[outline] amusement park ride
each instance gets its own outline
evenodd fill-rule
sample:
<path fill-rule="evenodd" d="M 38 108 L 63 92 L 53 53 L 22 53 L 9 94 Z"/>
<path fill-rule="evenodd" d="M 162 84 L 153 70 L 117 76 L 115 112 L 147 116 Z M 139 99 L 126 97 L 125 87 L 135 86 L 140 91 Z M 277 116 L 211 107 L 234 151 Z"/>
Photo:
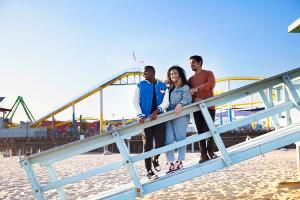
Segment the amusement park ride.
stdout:
<path fill-rule="evenodd" d="M 42 122 L 50 118 L 54 119 L 55 115 L 65 110 L 70 107 L 72 107 L 72 124 L 74 125 L 76 120 L 75 117 L 75 105 L 79 102 L 94 94 L 99 93 L 100 97 L 100 132 L 104 131 L 103 105 L 103 90 L 109 86 L 114 86 L 133 85 L 137 84 L 141 79 L 141 73 L 139 69 L 131 69 L 133 70 L 128 70 L 120 73 L 92 88 L 85 92 L 81 95 L 74 98 L 69 102 L 48 113 L 47 115 L 43 116 L 34 122 L 33 122 L 31 126 L 35 127 L 39 126 Z M 53 119 L 53 126 L 55 126 L 55 123 Z"/>
<path fill-rule="evenodd" d="M 12 107 L 8 113 L 5 118 L 5 121 L 9 122 L 7 123 L 12 123 L 12 120 L 14 116 L 16 111 L 17 111 L 19 105 L 21 104 L 27 116 L 29 121 L 31 122 L 29 123 L 33 123 L 35 120 L 32 114 L 27 106 L 25 102 L 21 96 L 18 96 L 17 99 Z"/>
<path fill-rule="evenodd" d="M 13 118 L 20 104 L 21 104 L 25 112 L 30 123 L 33 123 L 35 120 L 33 116 L 25 102 L 21 96 L 18 96 L 16 100 L 11 109 L 0 108 L 0 111 L 3 112 L 3 122 L 5 127 L 16 127 L 16 125 L 17 124 L 13 123 Z M 0 100 L 0 102 L 3 101 L 4 97 L 1 97 Z"/>

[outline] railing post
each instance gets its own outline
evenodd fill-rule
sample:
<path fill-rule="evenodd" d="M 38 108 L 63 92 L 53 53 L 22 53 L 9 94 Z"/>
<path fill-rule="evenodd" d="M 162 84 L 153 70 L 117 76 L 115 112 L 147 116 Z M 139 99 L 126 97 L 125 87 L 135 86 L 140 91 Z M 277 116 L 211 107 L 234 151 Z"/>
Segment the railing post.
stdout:
<path fill-rule="evenodd" d="M 300 177 L 300 141 L 296 143 L 296 147 L 297 159 L 297 167 L 299 179 Z"/>
<path fill-rule="evenodd" d="M 58 181 L 57 180 L 56 173 L 52 166 L 50 165 L 45 166 L 47 167 L 47 170 L 52 182 Z M 60 199 L 61 200 L 65 200 L 66 198 L 66 197 L 63 191 L 59 186 L 57 189 L 56 187 L 56 191 Z"/>
<path fill-rule="evenodd" d="M 289 75 L 285 75 L 281 78 L 283 78 L 283 81 L 286 88 L 288 92 L 291 96 L 292 97 L 292 101 L 293 101 L 298 111 L 300 111 L 300 99 L 297 93 L 296 89 L 292 83 L 290 78 Z"/>
<path fill-rule="evenodd" d="M 129 153 L 124 140 L 120 138 L 119 133 L 117 132 L 113 132 L 113 134 L 112 134 L 116 142 L 118 148 L 120 152 L 122 158 L 132 180 L 136 188 L 136 193 L 138 197 L 142 197 L 144 194 L 144 190 L 141 183 L 138 175 L 137 170 L 131 161 Z"/>
<path fill-rule="evenodd" d="M 200 104 L 199 104 L 202 114 L 205 120 L 213 138 L 219 150 L 220 151 L 224 161 L 226 165 L 227 166 L 233 165 L 230 157 L 222 140 L 219 132 L 216 128 L 214 124 L 214 122 L 211 117 L 208 110 L 207 106 L 203 103 L 202 103 Z"/>
<path fill-rule="evenodd" d="M 260 90 L 259 93 L 262 99 L 266 109 L 269 109 L 273 107 L 273 103 L 270 103 L 263 90 Z M 276 116 L 277 115 L 272 115 L 271 118 L 272 122 L 275 127 L 275 129 L 279 129 L 280 128 L 280 124 Z"/>
<path fill-rule="evenodd" d="M 131 144 L 131 139 L 129 139 L 131 138 L 127 139 L 127 146 L 129 154 L 130 154 L 131 145 L 130 142 Z"/>
<path fill-rule="evenodd" d="M 300 100 L 299 95 L 298 95 L 295 87 L 291 81 L 289 74 L 284 76 L 283 77 L 282 76 L 286 91 L 285 89 L 285 91 L 289 93 L 291 96 L 295 106 L 298 111 L 300 111 Z M 300 141 L 296 143 L 297 161 L 297 166 L 299 177 L 300 175 Z"/>
<path fill-rule="evenodd" d="M 191 150 L 193 154 L 194 152 L 194 141 L 191 145 Z"/>
<path fill-rule="evenodd" d="M 43 193 L 43 192 L 37 180 L 33 169 L 31 163 L 27 160 L 29 159 L 23 158 L 20 162 L 21 166 L 25 171 L 27 175 L 32 188 L 32 194 L 34 195 L 35 199 L 39 200 L 43 200 L 45 199 Z"/>
<path fill-rule="evenodd" d="M 292 124 L 292 122 L 290 110 L 287 110 L 286 113 L 286 125 L 288 126 Z M 286 88 L 284 87 L 283 86 L 284 94 L 285 102 L 288 102 L 290 100 L 289 95 Z"/>

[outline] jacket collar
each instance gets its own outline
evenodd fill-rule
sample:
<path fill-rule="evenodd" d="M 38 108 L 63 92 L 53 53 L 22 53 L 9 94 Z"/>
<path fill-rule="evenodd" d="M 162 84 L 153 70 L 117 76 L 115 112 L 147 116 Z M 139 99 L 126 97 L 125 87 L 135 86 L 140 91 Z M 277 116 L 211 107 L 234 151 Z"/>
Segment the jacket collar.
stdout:
<path fill-rule="evenodd" d="M 145 82 L 146 80 L 149 84 L 153 84 L 151 82 L 145 79 Z M 158 84 L 158 80 L 157 79 L 155 84 Z"/>

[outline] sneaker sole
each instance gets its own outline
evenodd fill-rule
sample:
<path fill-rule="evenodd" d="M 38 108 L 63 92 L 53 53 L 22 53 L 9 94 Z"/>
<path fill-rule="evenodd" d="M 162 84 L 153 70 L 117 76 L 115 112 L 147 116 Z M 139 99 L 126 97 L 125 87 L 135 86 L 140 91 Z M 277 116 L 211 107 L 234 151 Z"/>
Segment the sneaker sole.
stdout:
<path fill-rule="evenodd" d="M 179 171 L 183 169 L 184 168 L 180 168 L 173 170 L 173 172 Z"/>
<path fill-rule="evenodd" d="M 158 176 L 154 176 L 156 177 L 147 178 L 150 180 L 155 180 L 159 178 Z"/>
<path fill-rule="evenodd" d="M 154 167 L 154 169 L 158 172 L 162 171 L 160 170 L 162 169 L 158 166 L 159 167 Z"/>

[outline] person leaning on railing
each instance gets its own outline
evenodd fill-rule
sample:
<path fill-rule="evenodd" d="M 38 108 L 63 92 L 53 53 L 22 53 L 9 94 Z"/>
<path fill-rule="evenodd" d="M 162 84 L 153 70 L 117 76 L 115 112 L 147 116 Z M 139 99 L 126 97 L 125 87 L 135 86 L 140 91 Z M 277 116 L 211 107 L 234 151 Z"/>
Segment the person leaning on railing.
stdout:
<path fill-rule="evenodd" d="M 169 92 L 166 84 L 160 81 L 155 79 L 155 68 L 152 66 L 145 66 L 144 69 L 143 75 L 145 79 L 138 84 L 135 91 L 134 100 L 134 106 L 140 123 L 144 123 L 145 119 L 149 118 L 152 120 L 156 120 L 158 114 L 163 113 L 169 105 Z M 161 147 L 165 145 L 166 132 L 165 127 L 165 123 L 161 123 L 144 129 L 144 150 L 145 152 L 149 151 L 153 149 L 153 138 L 155 142 L 155 148 Z M 145 159 L 145 165 L 147 172 L 147 177 L 150 179 L 155 179 L 158 177 L 152 169 L 152 164 L 156 171 L 161 171 L 159 164 L 158 159 L 160 155 L 156 155 L 153 159 L 149 158 Z"/>
<path fill-rule="evenodd" d="M 203 60 L 201 56 L 195 55 L 190 57 L 190 63 L 191 67 L 195 74 L 188 79 L 188 83 L 191 88 L 191 93 L 193 98 L 193 102 L 197 102 L 213 96 L 214 92 L 215 83 L 216 83 L 214 75 L 212 71 L 202 69 Z M 217 157 L 213 150 L 213 138 L 210 137 L 207 141 L 203 140 L 199 141 L 200 159 L 199 163 L 205 162 L 210 159 L 213 159 Z M 205 132 L 209 130 L 201 111 L 198 111 L 193 113 L 196 126 L 197 130 L 199 134 Z M 215 120 L 215 106 L 208 108 L 208 110 L 211 116 L 213 121 Z"/>
<path fill-rule="evenodd" d="M 185 72 L 181 67 L 177 66 L 172 66 L 167 73 L 167 77 L 169 85 L 170 91 L 169 99 L 170 103 L 167 111 L 175 110 L 175 113 L 179 115 L 182 110 L 182 107 L 191 103 L 192 99 Z M 173 142 L 177 142 L 186 139 L 186 131 L 188 124 L 190 120 L 190 114 L 183 116 L 166 122 L 166 145 L 172 144 Z M 166 152 L 167 163 L 168 169 L 166 173 L 170 173 L 179 170 L 183 168 L 183 163 L 182 163 L 185 158 L 186 146 L 184 146 L 177 149 L 178 156 L 175 162 L 175 150 L 173 150 Z"/>

